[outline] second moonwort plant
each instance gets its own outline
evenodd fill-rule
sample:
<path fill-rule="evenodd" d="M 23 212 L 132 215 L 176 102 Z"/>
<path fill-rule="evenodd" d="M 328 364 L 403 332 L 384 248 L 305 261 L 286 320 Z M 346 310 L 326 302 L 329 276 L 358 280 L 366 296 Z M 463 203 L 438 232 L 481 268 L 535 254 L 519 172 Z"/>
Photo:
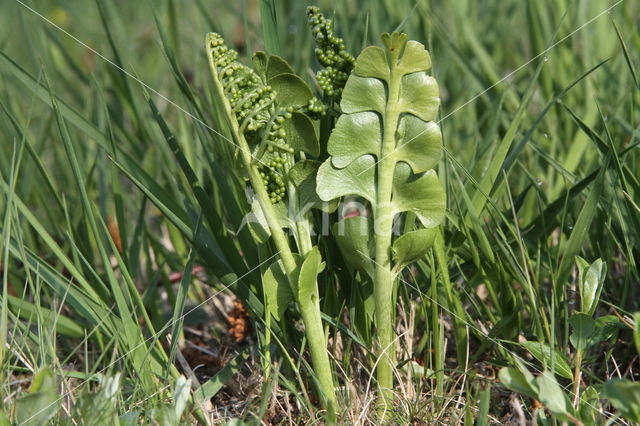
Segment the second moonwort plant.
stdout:
<path fill-rule="evenodd" d="M 308 197 L 299 190 L 315 172 L 316 165 L 309 161 L 295 161 L 304 158 L 304 154 L 294 155 L 300 152 L 313 156 L 319 155 L 319 144 L 309 115 L 323 114 L 323 110 L 306 85 L 283 59 L 260 52 L 254 55 L 255 70 L 236 61 L 237 53 L 227 47 L 219 34 L 211 33 L 206 36 L 206 48 L 216 93 L 229 125 L 240 163 L 255 194 L 254 211 L 266 221 L 264 232 L 269 233 L 280 258 L 265 273 L 263 279 L 263 292 L 265 296 L 266 314 L 265 322 L 269 324 L 272 315 L 279 320 L 291 299 L 298 303 L 319 387 L 321 403 L 327 411 L 326 418 L 329 423 L 335 423 L 336 397 L 321 316 L 319 295 L 316 278 L 324 266 L 318 248 L 312 245 L 310 224 L 305 211 L 298 214 L 297 210 Z M 297 251 L 293 248 L 283 228 L 291 227 L 296 240 Z M 293 220 L 289 221 L 282 212 L 285 200 Z M 257 239 L 263 238 L 256 234 Z"/>

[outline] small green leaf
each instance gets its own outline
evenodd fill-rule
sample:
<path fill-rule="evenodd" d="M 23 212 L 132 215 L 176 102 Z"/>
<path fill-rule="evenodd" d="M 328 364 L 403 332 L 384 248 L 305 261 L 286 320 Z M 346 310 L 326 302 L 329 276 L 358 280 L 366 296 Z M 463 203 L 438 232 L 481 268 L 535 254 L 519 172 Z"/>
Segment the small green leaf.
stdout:
<path fill-rule="evenodd" d="M 319 297 L 316 279 L 317 275 L 324 269 L 324 262 L 322 262 L 322 258 L 317 246 L 314 246 L 307 255 L 301 267 L 298 279 L 298 302 L 302 305 L 314 304 L 319 302 Z"/>
<path fill-rule="evenodd" d="M 640 383 L 628 381 L 629 380 L 613 379 L 604 384 L 603 394 L 620 413 L 627 419 L 634 422 L 640 422 Z"/>
<path fill-rule="evenodd" d="M 403 168 L 402 163 L 396 166 L 396 173 L 394 181 L 394 191 L 392 201 L 392 207 L 394 215 L 406 211 L 414 213 L 426 228 L 433 228 L 439 225 L 444 218 L 444 214 L 446 205 L 446 198 L 444 190 L 435 171 L 431 170 L 417 177 L 409 175 L 405 180 L 402 175 Z"/>
<path fill-rule="evenodd" d="M 244 218 L 240 226 L 240 230 L 243 226 L 247 226 L 255 239 L 260 242 L 266 242 L 271 235 L 269 226 L 259 203 L 257 199 L 254 199 L 251 205 L 251 211 Z M 273 205 L 273 207 L 276 217 L 281 228 L 291 228 L 293 226 L 288 215 L 288 210 L 287 206 L 283 201 Z"/>
<path fill-rule="evenodd" d="M 390 72 L 386 56 L 386 52 L 381 48 L 377 46 L 369 46 L 362 51 L 358 57 L 354 70 L 357 75 L 364 77 L 373 77 L 382 80 L 388 81 Z"/>
<path fill-rule="evenodd" d="M 436 118 L 438 109 L 440 104 L 438 86 L 434 78 L 423 72 L 416 72 L 412 74 L 406 75 L 402 78 L 401 92 L 399 104 L 403 110 L 408 112 L 425 121 L 431 121 Z"/>
<path fill-rule="evenodd" d="M 594 338 L 597 330 L 595 321 L 590 315 L 579 313 L 572 316 L 569 320 L 569 322 L 573 329 L 573 332 L 570 337 L 571 344 L 573 345 L 576 350 L 583 353 L 588 347 L 598 343 Z"/>
<path fill-rule="evenodd" d="M 593 315 L 597 306 L 603 286 L 606 275 L 607 268 L 605 263 L 599 258 L 590 265 L 580 257 L 576 257 L 576 262 L 578 266 L 579 277 L 578 288 L 581 300 L 581 311 L 589 315 Z"/>
<path fill-rule="evenodd" d="M 537 385 L 533 377 L 530 373 L 526 374 L 513 367 L 505 367 L 500 370 L 499 375 L 500 382 L 505 386 L 511 390 L 517 392 L 534 399 L 537 399 L 538 389 Z"/>
<path fill-rule="evenodd" d="M 421 173 L 429 170 L 436 166 L 441 157 L 442 149 L 442 138 L 440 129 L 436 123 L 423 121 L 418 118 L 411 115 L 404 115 L 401 119 L 398 129 L 399 143 L 399 148 L 391 155 L 398 161 L 403 161 L 411 166 L 413 173 Z"/>
<path fill-rule="evenodd" d="M 262 51 L 258 51 L 253 54 L 252 60 L 253 66 L 256 72 L 260 75 L 266 78 L 267 67 L 269 56 L 266 52 Z"/>
<path fill-rule="evenodd" d="M 287 135 L 287 143 L 293 148 L 298 151 L 302 151 L 307 153 L 314 157 L 318 157 L 320 153 L 320 147 L 313 124 L 307 115 L 297 112 L 293 112 L 291 118 L 284 121 L 283 126 Z"/>
<path fill-rule="evenodd" d="M 290 107 L 299 108 L 305 106 L 313 96 L 311 91 L 306 83 L 301 78 L 294 74 L 280 74 L 268 80 L 268 84 L 273 88 L 276 93 L 276 102 L 279 108 L 286 108 Z"/>
<path fill-rule="evenodd" d="M 120 392 L 120 379 L 121 375 L 119 373 L 112 377 L 99 376 L 100 380 L 100 390 L 97 392 L 81 392 L 74 406 L 73 418 L 82 420 L 81 424 L 89 424 L 97 426 L 110 426 L 114 424 L 118 424 L 117 398 Z"/>
<path fill-rule="evenodd" d="M 333 212 L 337 207 L 337 200 L 328 203 L 321 200 L 316 193 L 316 179 L 318 169 L 322 163 L 312 160 L 300 160 L 289 170 L 288 177 L 296 188 L 298 205 L 297 214 L 306 214 L 310 208 L 315 208 L 320 209 L 329 213 Z"/>
<path fill-rule="evenodd" d="M 282 319 L 285 311 L 294 298 L 288 279 L 281 261 L 272 264 L 265 272 L 262 279 L 263 289 L 268 304 L 267 308 L 274 318 L 278 321 Z"/>
<path fill-rule="evenodd" d="M 386 102 L 386 93 L 384 83 L 377 79 L 360 77 L 356 75 L 352 75 L 348 80 L 344 90 L 341 104 L 342 112 L 348 114 L 369 111 L 373 111 L 384 115 Z"/>
<path fill-rule="evenodd" d="M 546 371 L 536 378 L 536 383 L 539 389 L 538 398 L 552 414 L 566 420 L 573 417 L 573 409 L 569 399 L 556 380 L 552 373 L 548 371 Z"/>
<path fill-rule="evenodd" d="M 346 167 L 341 169 L 337 169 L 332 166 L 330 160 L 324 162 L 320 167 L 318 173 L 317 192 L 321 199 L 326 201 L 330 201 L 346 195 L 357 195 L 363 197 L 373 204 L 375 204 L 375 158 L 369 155 L 365 155 L 354 161 Z"/>
<path fill-rule="evenodd" d="M 342 254 L 349 264 L 359 270 L 366 272 L 369 276 L 373 277 L 374 271 L 374 265 L 371 259 L 371 255 L 370 244 L 372 240 L 373 232 L 373 225 L 371 220 L 364 216 L 354 216 L 343 219 L 333 225 L 333 234 Z"/>
<path fill-rule="evenodd" d="M 15 406 L 15 420 L 17 424 L 27 426 L 46 425 L 56 414 L 61 404 L 62 398 L 60 398 L 55 379 L 52 373 L 48 368 L 44 368 L 37 373 L 34 377 L 28 394 L 16 399 Z"/>
<path fill-rule="evenodd" d="M 344 168 L 361 156 L 367 154 L 376 155 L 382 142 L 382 131 L 379 116 L 373 112 L 366 111 L 358 113 L 342 115 L 336 124 L 328 143 L 328 149 L 331 155 L 331 162 L 337 168 Z M 349 143 L 349 141 L 359 141 L 359 143 Z"/>
<path fill-rule="evenodd" d="M 270 55 L 268 59 L 266 70 L 266 77 L 268 81 L 277 76 L 283 74 L 296 74 L 292 68 L 284 59 L 279 56 L 275 55 Z"/>
<path fill-rule="evenodd" d="M 392 244 L 393 258 L 395 264 L 394 268 L 398 271 L 407 265 L 422 258 L 429 250 L 432 246 L 437 232 L 437 228 L 424 228 L 406 233 L 397 238 Z"/>
<path fill-rule="evenodd" d="M 542 342 L 525 342 L 520 345 L 531 353 L 534 357 L 546 367 L 551 368 L 552 354 L 553 354 L 554 369 L 556 374 L 568 379 L 572 379 L 573 377 L 571 369 L 565 357 L 561 353 L 556 350 L 553 351 L 548 345 Z"/>

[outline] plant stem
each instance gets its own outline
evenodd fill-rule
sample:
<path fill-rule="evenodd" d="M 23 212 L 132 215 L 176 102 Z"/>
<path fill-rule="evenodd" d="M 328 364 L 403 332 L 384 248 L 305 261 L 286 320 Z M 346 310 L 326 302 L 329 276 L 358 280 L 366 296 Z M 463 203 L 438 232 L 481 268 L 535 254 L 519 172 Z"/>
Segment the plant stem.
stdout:
<path fill-rule="evenodd" d="M 393 325 L 395 313 L 393 302 L 393 287 L 395 276 L 391 270 L 391 262 L 390 253 L 393 219 L 393 213 L 391 203 L 395 165 L 395 159 L 389 155 L 396 147 L 395 135 L 400 113 L 398 103 L 400 84 L 400 79 L 394 71 L 397 60 L 397 52 L 391 57 L 391 68 L 389 86 L 389 93 L 386 106 L 383 141 L 381 153 L 381 159 L 378 164 L 378 180 L 377 197 L 375 209 L 375 260 L 376 266 L 374 280 L 375 320 L 377 336 L 377 352 L 380 357 L 376 371 L 378 384 L 381 398 L 379 408 L 381 420 L 385 417 L 386 408 L 391 406 L 393 395 L 393 368 L 395 364 L 395 347 L 393 343 Z"/>
<path fill-rule="evenodd" d="M 235 142 L 239 148 L 243 163 L 248 172 L 249 180 L 256 194 L 259 203 L 269 227 L 272 237 L 288 278 L 290 286 L 297 300 L 297 272 L 298 268 L 287 237 L 281 228 L 266 188 L 260 176 L 258 168 L 254 161 L 248 144 L 233 114 L 217 74 L 215 63 L 209 54 L 210 68 L 212 72 L 214 84 L 218 98 L 223 106 L 228 123 L 231 127 L 231 132 Z M 318 379 L 322 404 L 327 411 L 325 420 L 330 424 L 335 424 L 336 398 L 320 311 L 319 298 L 315 297 L 315 303 L 311 306 L 301 306 L 307 304 L 299 304 L 311 355 L 314 372 Z"/>

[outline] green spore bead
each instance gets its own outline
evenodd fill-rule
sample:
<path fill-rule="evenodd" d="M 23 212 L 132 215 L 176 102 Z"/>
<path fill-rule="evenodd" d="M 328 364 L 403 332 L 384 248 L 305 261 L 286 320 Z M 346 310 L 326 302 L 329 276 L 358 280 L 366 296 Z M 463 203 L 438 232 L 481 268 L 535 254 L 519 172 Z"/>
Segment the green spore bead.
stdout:
<path fill-rule="evenodd" d="M 319 86 L 325 94 L 333 98 L 336 102 L 340 101 L 341 94 L 349 75 L 354 68 L 355 60 L 353 56 L 346 50 L 344 40 L 335 34 L 332 21 L 325 18 L 317 7 L 312 6 L 307 9 L 308 22 L 312 29 L 312 33 L 316 41 L 316 46 L 315 53 L 319 63 L 325 68 L 317 73 L 316 78 Z"/>

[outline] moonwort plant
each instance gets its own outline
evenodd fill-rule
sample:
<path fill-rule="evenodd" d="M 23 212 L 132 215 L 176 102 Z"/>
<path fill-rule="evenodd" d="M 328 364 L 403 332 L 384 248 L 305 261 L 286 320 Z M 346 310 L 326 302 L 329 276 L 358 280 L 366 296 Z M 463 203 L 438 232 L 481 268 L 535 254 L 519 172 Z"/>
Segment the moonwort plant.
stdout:
<path fill-rule="evenodd" d="M 373 281 L 375 312 L 376 373 L 383 408 L 387 406 L 393 395 L 395 291 L 396 278 L 406 265 L 423 257 L 430 249 L 444 216 L 445 193 L 433 168 L 441 157 L 441 133 L 434 120 L 439 106 L 438 84 L 427 72 L 431 66 L 430 56 L 423 45 L 400 33 L 382 34 L 383 47 L 367 47 L 356 60 L 345 49 L 343 40 L 336 35 L 331 22 L 314 6 L 306 11 L 317 46 L 316 55 L 323 68 L 315 77 L 329 107 L 322 104 L 282 58 L 262 52 L 254 54 L 253 69 L 236 61 L 237 54 L 226 46 L 221 36 L 212 33 L 207 36 L 206 44 L 215 90 L 231 130 L 239 166 L 255 194 L 252 207 L 257 224 L 250 226 L 255 238 L 264 243 L 270 236 L 278 252 L 279 261 L 269 267 L 262 279 L 267 325 L 273 317 L 279 321 L 290 301 L 296 300 L 302 316 L 322 403 L 327 411 L 326 421 L 334 423 L 336 399 L 321 319 L 317 276 L 324 266 L 318 247 L 312 244 L 309 206 L 334 211 L 339 199 L 356 197 L 364 201 L 371 213 L 341 219 L 333 226 L 349 238 L 336 238 L 346 262 Z M 330 136 L 325 147 L 321 147 L 312 121 L 322 117 L 324 126 L 329 124 Z M 294 245 L 285 232 L 287 227 L 293 237 Z"/>
<path fill-rule="evenodd" d="M 326 346 L 327 341 L 322 324 L 319 295 L 316 278 L 324 266 L 319 250 L 312 244 L 308 206 L 321 203 L 313 191 L 315 175 L 319 163 L 306 159 L 306 155 L 318 157 L 319 145 L 311 118 L 324 114 L 324 106 L 313 96 L 309 88 L 282 58 L 262 52 L 254 54 L 254 70 L 236 61 L 237 53 L 227 47 L 219 34 L 211 33 L 206 36 L 206 48 L 217 98 L 228 122 L 233 140 L 237 147 L 236 154 L 241 168 L 255 193 L 253 208 L 258 224 L 265 223 L 263 230 L 258 226 L 252 228 L 256 239 L 264 241 L 270 236 L 277 250 L 279 260 L 268 268 L 263 277 L 263 292 L 265 296 L 266 314 L 265 322 L 269 324 L 272 316 L 279 320 L 291 299 L 297 301 L 304 324 L 306 336 L 318 385 L 321 402 L 326 411 L 327 423 L 335 423 L 336 395 Z M 295 248 L 291 246 L 284 228 L 289 228 L 295 239 Z"/>
<path fill-rule="evenodd" d="M 393 326 L 395 316 L 394 287 L 397 276 L 406 265 L 424 256 L 432 246 L 445 211 L 445 192 L 433 168 L 441 157 L 441 135 L 438 125 L 434 122 L 439 106 L 439 90 L 435 79 L 426 73 L 431 67 L 430 55 L 421 43 L 408 40 L 407 34 L 395 33 L 382 35 L 383 48 L 375 46 L 367 47 L 356 59 L 355 66 L 344 87 L 340 104 L 341 113 L 328 141 L 329 157 L 317 171 L 317 192 L 322 200 L 328 201 L 347 196 L 361 197 L 369 203 L 373 220 L 363 215 L 343 219 L 343 227 L 350 236 L 360 234 L 360 238 L 342 239 L 344 252 L 358 253 L 348 258 L 359 268 L 373 275 L 375 308 L 376 351 L 379 357 L 376 372 L 383 414 L 393 396 L 393 369 L 395 365 L 395 351 Z M 394 223 L 402 232 L 394 238 Z"/>

